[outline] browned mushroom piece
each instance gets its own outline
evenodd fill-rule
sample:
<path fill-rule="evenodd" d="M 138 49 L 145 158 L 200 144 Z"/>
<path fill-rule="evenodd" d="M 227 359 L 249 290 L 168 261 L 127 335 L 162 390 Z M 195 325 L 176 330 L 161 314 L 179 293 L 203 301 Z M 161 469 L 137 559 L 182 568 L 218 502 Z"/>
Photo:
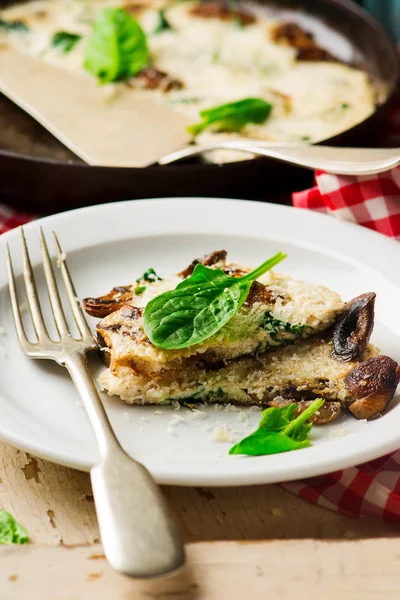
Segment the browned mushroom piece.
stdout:
<path fill-rule="evenodd" d="M 278 297 L 282 299 L 282 296 L 277 295 L 271 290 L 261 283 L 257 281 L 254 281 L 251 286 L 250 290 L 245 302 L 245 305 L 252 306 L 257 303 L 266 304 L 275 304 Z"/>
<path fill-rule="evenodd" d="M 127 81 L 127 86 L 149 90 L 158 89 L 166 93 L 172 90 L 178 90 L 184 88 L 184 83 L 165 72 L 151 67 L 146 67 L 139 72 L 135 77 Z"/>
<path fill-rule="evenodd" d="M 101 297 L 93 298 L 85 298 L 82 302 L 84 310 L 91 316 L 101 318 L 103 318 L 129 303 L 132 299 L 134 293 L 132 286 L 126 286 L 124 287 L 116 287 L 107 294 Z"/>
<path fill-rule="evenodd" d="M 342 406 L 340 402 L 334 401 L 326 401 L 324 405 L 309 419 L 313 424 L 322 425 L 330 423 L 337 419 L 342 410 Z M 297 417 L 309 407 L 312 401 L 304 400 L 296 401 L 288 399 L 277 398 L 269 402 L 269 406 L 280 408 L 293 404 L 297 406 L 295 414 Z"/>
<path fill-rule="evenodd" d="M 206 266 L 212 266 L 221 261 L 225 261 L 227 256 L 227 251 L 223 250 L 214 251 L 200 259 L 195 259 L 182 271 L 178 273 L 178 277 L 186 278 L 190 276 L 193 272 L 197 264 L 202 264 Z"/>
<path fill-rule="evenodd" d="M 271 30 L 271 39 L 277 43 L 289 45 L 297 50 L 296 55 L 297 60 L 302 61 L 336 61 L 337 59 L 326 50 L 318 45 L 315 40 L 313 34 L 305 30 L 296 23 L 287 22 L 280 23 Z"/>
<path fill-rule="evenodd" d="M 349 405 L 349 409 L 357 419 L 370 419 L 380 416 L 394 396 L 399 380 L 399 372 L 397 363 L 389 357 L 381 355 L 364 361 L 346 376 L 345 383 L 348 391 L 355 400 Z"/>
<path fill-rule="evenodd" d="M 145 4 L 139 2 L 131 1 L 126 1 L 122 6 L 123 9 L 133 15 L 137 15 L 143 11 L 146 7 Z"/>
<path fill-rule="evenodd" d="M 333 330 L 333 356 L 342 361 L 347 362 L 356 358 L 362 354 L 367 347 L 374 325 L 374 317 L 375 293 L 367 293 L 359 296 L 347 303 L 344 311 L 335 324 Z"/>
<path fill-rule="evenodd" d="M 238 21 L 243 26 L 251 25 L 256 22 L 256 17 L 248 11 L 241 8 L 231 7 L 228 0 L 226 1 L 216 2 L 208 1 L 200 2 L 193 6 L 190 11 L 191 14 L 198 17 L 212 19 L 212 18 L 219 19 L 223 21 Z"/>

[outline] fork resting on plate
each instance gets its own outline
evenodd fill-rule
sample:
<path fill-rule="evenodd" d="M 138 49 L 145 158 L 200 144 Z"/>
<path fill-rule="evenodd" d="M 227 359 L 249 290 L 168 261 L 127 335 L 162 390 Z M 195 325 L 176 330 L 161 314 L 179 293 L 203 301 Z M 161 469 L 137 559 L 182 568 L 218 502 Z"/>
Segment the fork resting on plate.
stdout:
<path fill-rule="evenodd" d="M 181 566 L 184 561 L 184 551 L 175 524 L 170 515 L 162 495 L 146 468 L 126 454 L 117 440 L 87 366 L 85 354 L 98 349 L 79 303 L 64 255 L 55 234 L 54 239 L 57 258 L 71 310 L 80 334 L 79 340 L 72 336 L 65 314 L 43 231 L 40 230 L 43 266 L 52 311 L 59 338 L 56 342 L 48 334 L 35 282 L 24 233 L 21 228 L 21 241 L 23 261 L 23 275 L 30 314 L 37 339 L 34 343 L 29 341 L 26 335 L 19 306 L 10 250 L 7 246 L 9 285 L 12 309 L 17 333 L 22 350 L 28 357 L 36 359 L 50 359 L 67 368 L 82 400 L 95 434 L 99 449 L 100 463 L 91 469 L 91 479 L 104 551 L 112 567 L 121 572 L 132 576 L 149 577 L 164 574 Z"/>

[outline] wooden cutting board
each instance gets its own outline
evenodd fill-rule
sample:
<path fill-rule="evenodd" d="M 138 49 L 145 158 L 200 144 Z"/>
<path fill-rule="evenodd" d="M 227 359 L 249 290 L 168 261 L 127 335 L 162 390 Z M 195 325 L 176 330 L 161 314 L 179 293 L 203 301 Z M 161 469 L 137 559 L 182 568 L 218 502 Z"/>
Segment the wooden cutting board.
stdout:
<path fill-rule="evenodd" d="M 90 164 L 117 167 L 144 167 L 156 162 L 159 157 L 184 146 L 192 139 L 186 131 L 188 120 L 170 107 L 149 100 L 148 96 L 137 90 L 120 90 L 110 94 L 108 89 L 100 87 L 94 79 L 65 69 L 61 69 L 25 55 L 7 46 L 0 46 L 0 91 L 33 117 L 78 156 Z"/>
<path fill-rule="evenodd" d="M 115 573 L 107 564 L 100 545 L 74 548 L 41 546 L 0 547 L 0 597 L 5 600 L 150 600 L 264 600 L 272 599 L 287 600 L 397 600 L 400 596 L 400 553 L 397 539 L 327 542 L 312 540 L 253 542 L 210 542 L 187 545 L 188 568 L 172 576 L 155 581 L 135 581 Z"/>

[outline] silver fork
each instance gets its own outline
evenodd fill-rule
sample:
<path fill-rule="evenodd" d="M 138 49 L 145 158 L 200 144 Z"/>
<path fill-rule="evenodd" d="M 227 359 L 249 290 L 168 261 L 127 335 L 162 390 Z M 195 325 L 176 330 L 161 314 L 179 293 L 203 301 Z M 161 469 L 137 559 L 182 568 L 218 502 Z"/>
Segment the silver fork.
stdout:
<path fill-rule="evenodd" d="M 138 577 L 153 577 L 169 572 L 181 566 L 184 561 L 184 551 L 177 530 L 161 493 L 148 471 L 124 452 L 113 431 L 87 366 L 86 353 L 98 349 L 79 303 L 65 259 L 56 235 L 53 233 L 56 253 L 71 310 L 80 334 L 79 340 L 72 337 L 65 315 L 44 234 L 40 231 L 43 266 L 51 306 L 59 338 L 58 342 L 51 339 L 46 327 L 30 261 L 24 232 L 21 227 L 21 241 L 23 261 L 23 274 L 30 313 L 37 339 L 33 344 L 27 338 L 21 316 L 16 289 L 16 285 L 9 247 L 7 246 L 9 285 L 12 309 L 17 333 L 22 350 L 29 358 L 54 360 L 60 365 L 66 367 L 80 395 L 97 439 L 100 455 L 100 463 L 91 469 L 91 479 L 103 546 L 108 560 L 113 568 L 125 574 Z"/>

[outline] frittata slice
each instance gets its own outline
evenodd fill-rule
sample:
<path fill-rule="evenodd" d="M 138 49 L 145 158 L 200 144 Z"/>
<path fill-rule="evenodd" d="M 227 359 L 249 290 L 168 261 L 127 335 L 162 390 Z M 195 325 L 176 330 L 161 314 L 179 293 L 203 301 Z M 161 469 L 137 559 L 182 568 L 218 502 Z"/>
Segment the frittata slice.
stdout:
<path fill-rule="evenodd" d="M 319 335 L 296 344 L 267 353 L 261 357 L 239 359 L 216 371 L 199 370 L 195 373 L 183 370 L 179 377 L 165 377 L 160 383 L 142 375 L 136 375 L 132 369 L 121 366 L 114 374 L 109 368 L 100 375 L 99 384 L 111 395 L 117 395 L 128 404 L 167 404 L 176 401 L 182 404 L 189 404 L 197 402 L 281 406 L 288 402 L 298 402 L 301 410 L 309 401 L 320 396 L 326 400 L 326 407 L 319 423 L 323 424 L 331 421 L 338 416 L 343 408 L 347 408 L 359 419 L 373 418 L 381 414 L 394 395 L 398 381 L 397 363 L 390 358 L 379 354 L 379 350 L 370 344 L 360 356 L 348 362 L 344 362 L 334 357 L 332 339 Z"/>
<path fill-rule="evenodd" d="M 252 356 L 295 343 L 329 327 L 345 307 L 339 295 L 322 286 L 295 280 L 287 275 L 271 272 L 254 282 L 245 303 L 235 316 L 217 333 L 202 343 L 180 350 L 165 350 L 155 347 L 146 336 L 143 326 L 143 316 L 144 308 L 151 298 L 167 290 L 174 289 L 178 283 L 191 274 L 195 262 L 174 278 L 151 281 L 140 280 L 136 285 L 115 289 L 120 291 L 102 298 L 86 299 L 84 305 L 89 314 L 100 314 L 111 311 L 96 327 L 103 347 L 109 351 L 110 373 L 117 374 L 123 366 L 132 370 L 133 374 L 146 376 L 158 380 L 168 376 L 177 378 L 182 370 L 194 369 L 217 370 L 228 362 L 244 356 Z M 218 268 L 233 276 L 241 276 L 251 270 L 226 262 L 226 252 L 218 251 L 201 259 L 204 264 Z"/>

